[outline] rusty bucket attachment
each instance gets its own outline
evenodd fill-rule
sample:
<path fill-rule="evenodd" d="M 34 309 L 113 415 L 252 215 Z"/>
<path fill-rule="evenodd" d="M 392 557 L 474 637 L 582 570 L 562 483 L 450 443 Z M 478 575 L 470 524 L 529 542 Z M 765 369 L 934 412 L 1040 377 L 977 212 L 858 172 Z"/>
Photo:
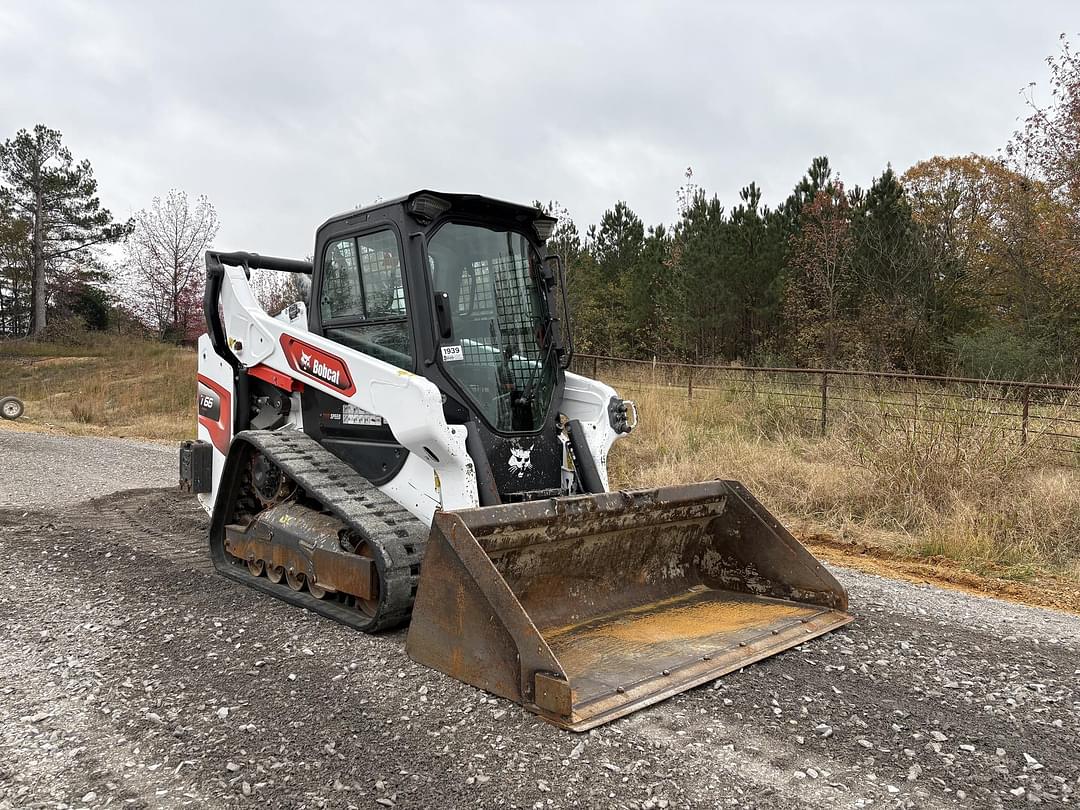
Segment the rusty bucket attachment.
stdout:
<path fill-rule="evenodd" d="M 413 660 L 518 703 L 561 727 L 582 732 L 849 623 L 847 595 L 839 583 L 738 482 L 714 481 L 645 491 L 604 493 L 436 514 L 426 550 L 406 648 Z"/>

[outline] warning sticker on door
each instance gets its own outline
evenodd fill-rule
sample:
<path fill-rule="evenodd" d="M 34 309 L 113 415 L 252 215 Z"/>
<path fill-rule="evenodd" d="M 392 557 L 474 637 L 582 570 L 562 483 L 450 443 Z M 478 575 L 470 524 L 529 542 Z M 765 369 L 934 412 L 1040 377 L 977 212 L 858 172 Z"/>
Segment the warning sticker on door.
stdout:
<path fill-rule="evenodd" d="M 442 357 L 444 362 L 458 361 L 463 360 L 463 351 L 461 345 L 447 345 L 441 347 Z"/>
<path fill-rule="evenodd" d="M 349 403 L 343 403 L 342 416 L 342 424 L 368 426 L 380 426 L 385 423 L 382 417 Z"/>

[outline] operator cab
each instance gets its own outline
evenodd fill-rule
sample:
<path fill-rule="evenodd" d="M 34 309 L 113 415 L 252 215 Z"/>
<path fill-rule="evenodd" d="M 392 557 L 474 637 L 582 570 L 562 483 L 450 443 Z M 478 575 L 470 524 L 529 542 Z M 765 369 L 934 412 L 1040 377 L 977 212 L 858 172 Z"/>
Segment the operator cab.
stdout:
<path fill-rule="evenodd" d="M 469 449 L 481 480 L 488 473 L 498 499 L 488 492 L 489 501 L 524 500 L 560 494 L 565 454 L 558 410 L 568 355 L 557 315 L 556 296 L 558 268 L 544 259 L 544 244 L 556 221 L 537 209 L 478 196 L 423 191 L 330 218 L 317 231 L 309 328 L 314 332 L 433 381 L 443 394 L 447 422 L 469 425 Z M 306 390 L 304 428 L 375 483 L 392 478 L 404 463 L 406 454 L 376 417 L 361 425 L 328 395 Z"/>

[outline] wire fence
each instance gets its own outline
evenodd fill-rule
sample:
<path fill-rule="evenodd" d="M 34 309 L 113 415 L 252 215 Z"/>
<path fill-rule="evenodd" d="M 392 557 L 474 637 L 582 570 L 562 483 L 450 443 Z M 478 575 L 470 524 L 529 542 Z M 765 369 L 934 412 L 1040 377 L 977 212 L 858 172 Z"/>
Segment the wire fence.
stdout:
<path fill-rule="evenodd" d="M 607 382 L 630 396 L 643 389 L 669 389 L 672 395 L 693 399 L 715 398 L 784 410 L 808 431 L 825 436 L 836 423 L 852 417 L 874 416 L 886 427 L 910 431 L 941 429 L 999 431 L 1020 445 L 1038 442 L 1040 447 L 1074 463 L 1080 463 L 1080 385 L 1071 385 L 849 370 L 735 367 L 640 360 L 576 353 L 571 370 Z"/>

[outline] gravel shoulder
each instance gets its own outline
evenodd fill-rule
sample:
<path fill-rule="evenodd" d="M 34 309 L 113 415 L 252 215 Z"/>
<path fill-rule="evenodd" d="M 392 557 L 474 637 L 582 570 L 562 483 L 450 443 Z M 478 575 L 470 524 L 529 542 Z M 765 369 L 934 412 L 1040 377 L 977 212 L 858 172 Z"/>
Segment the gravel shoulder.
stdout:
<path fill-rule="evenodd" d="M 404 631 L 368 637 L 214 575 L 204 550 L 206 517 L 193 501 L 161 487 L 173 484 L 174 451 L 157 445 L 0 432 L 0 453 L 7 479 L 0 490 L 0 547 L 7 573 L 0 600 L 0 808 L 47 807 L 756 807 L 1004 807 L 1075 804 L 1080 785 L 1080 617 L 837 569 L 857 619 L 844 629 L 584 735 L 561 732 L 517 707 L 410 662 L 404 652 Z"/>
<path fill-rule="evenodd" d="M 175 445 L 100 437 L 81 437 L 23 431 L 0 425 L 0 508 L 47 508 L 72 505 L 88 498 L 135 487 L 175 485 L 178 477 Z"/>

